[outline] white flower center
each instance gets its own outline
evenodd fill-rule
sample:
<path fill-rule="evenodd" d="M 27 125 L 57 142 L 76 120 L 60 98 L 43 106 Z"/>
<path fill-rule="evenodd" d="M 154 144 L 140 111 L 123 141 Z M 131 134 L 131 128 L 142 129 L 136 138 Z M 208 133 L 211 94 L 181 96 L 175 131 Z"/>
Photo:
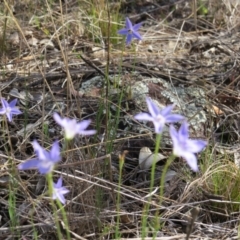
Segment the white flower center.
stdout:
<path fill-rule="evenodd" d="M 157 115 L 155 118 L 156 123 L 157 122 L 161 122 L 159 123 L 165 124 L 165 118 L 161 115 Z"/>
<path fill-rule="evenodd" d="M 74 138 L 75 134 L 76 136 L 77 130 L 77 122 L 73 120 L 73 121 L 67 123 L 67 125 L 65 127 L 65 135 L 67 139 L 71 139 Z"/>
<path fill-rule="evenodd" d="M 11 108 L 9 107 L 7 107 L 6 110 L 6 114 L 10 113 L 11 112 Z"/>
<path fill-rule="evenodd" d="M 45 159 L 47 160 L 42 160 L 42 161 L 41 163 L 42 167 L 46 168 L 50 168 L 50 171 L 53 170 L 54 165 L 52 161 L 50 160 Z"/>

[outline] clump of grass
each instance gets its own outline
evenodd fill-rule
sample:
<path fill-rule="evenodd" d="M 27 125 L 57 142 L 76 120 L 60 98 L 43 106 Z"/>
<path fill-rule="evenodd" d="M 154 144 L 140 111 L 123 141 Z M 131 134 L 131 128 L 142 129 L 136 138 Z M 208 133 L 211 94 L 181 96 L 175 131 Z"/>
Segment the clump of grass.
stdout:
<path fill-rule="evenodd" d="M 112 10 L 109 5 L 108 0 L 101 0 L 97 1 L 95 0 L 91 0 L 90 5 L 90 7 L 88 11 L 88 18 L 90 26 L 88 31 L 87 32 L 88 37 L 94 41 L 92 42 L 98 43 L 107 42 L 107 39 L 110 39 L 110 43 L 115 44 L 118 42 L 117 37 L 118 24 L 120 21 L 121 17 L 119 13 L 120 4 L 118 5 Z M 110 13 L 111 10 L 111 15 Z"/>
<path fill-rule="evenodd" d="M 8 211 L 10 219 L 10 224 L 11 230 L 13 234 L 19 237 L 20 236 L 20 232 L 17 230 L 16 230 L 19 225 L 19 219 L 17 214 L 16 209 L 17 194 L 18 184 L 15 178 L 11 174 L 11 181 L 9 185 L 9 190 L 8 207 L 9 205 Z"/>
<path fill-rule="evenodd" d="M 224 210 L 230 212 L 235 211 L 239 211 L 239 204 L 235 204 L 237 202 L 240 202 L 240 193 L 239 189 L 240 181 L 240 172 L 237 166 L 232 162 L 228 160 L 224 160 L 226 161 L 218 161 L 217 163 L 213 163 L 209 168 L 203 175 L 203 186 L 204 190 L 213 195 L 218 196 L 223 200 L 231 201 L 235 203 L 229 204 L 226 205 Z M 214 203 L 214 207 L 220 207 L 221 209 L 222 203 Z"/>
<path fill-rule="evenodd" d="M 197 11 L 198 9 L 198 14 L 201 15 L 207 15 L 209 11 L 206 1 L 202 1 L 202 0 L 198 2 L 198 6 L 199 4 Z"/>
<path fill-rule="evenodd" d="M 7 48 L 6 43 L 6 27 L 4 27 L 2 34 L 0 36 L 0 54 L 2 55 L 6 52 Z M 7 20 L 6 18 L 5 23 L 6 25 Z"/>

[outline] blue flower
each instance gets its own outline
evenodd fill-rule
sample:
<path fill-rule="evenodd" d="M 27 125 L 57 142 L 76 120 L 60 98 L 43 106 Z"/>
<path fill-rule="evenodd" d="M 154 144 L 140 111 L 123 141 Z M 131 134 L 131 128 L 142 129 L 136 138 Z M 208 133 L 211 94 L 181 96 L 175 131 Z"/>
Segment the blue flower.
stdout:
<path fill-rule="evenodd" d="M 1 97 L 2 107 L 0 110 L 0 114 L 6 114 L 7 117 L 10 123 L 12 121 L 12 117 L 13 115 L 17 115 L 23 113 L 17 108 L 16 107 L 17 99 L 12 100 L 9 104 L 6 100 L 5 100 L 2 98 Z"/>
<path fill-rule="evenodd" d="M 148 98 L 146 100 L 148 108 L 150 114 L 146 113 L 141 113 L 137 114 L 134 118 L 138 120 L 141 120 L 152 121 L 154 125 L 155 129 L 155 133 L 159 134 L 160 133 L 163 131 L 163 128 L 166 123 L 173 123 L 184 119 L 185 118 L 181 115 L 177 114 L 171 114 L 172 108 L 173 110 L 174 105 L 170 105 L 165 108 L 161 110 L 159 109 L 157 105 Z"/>
<path fill-rule="evenodd" d="M 60 150 L 59 145 L 57 141 L 54 142 L 50 151 L 47 151 L 39 145 L 37 141 L 36 140 L 32 142 L 33 147 L 36 153 L 37 158 L 34 158 L 26 161 L 18 165 L 18 169 L 20 170 L 37 169 L 38 169 L 41 174 L 45 174 L 50 173 L 53 169 L 55 164 L 61 160 Z"/>
<path fill-rule="evenodd" d="M 65 135 L 66 139 L 73 139 L 75 135 L 79 134 L 82 135 L 92 135 L 96 133 L 96 130 L 84 130 L 90 125 L 91 121 L 92 120 L 86 120 L 82 121 L 79 123 L 77 123 L 76 119 L 63 118 L 63 120 L 56 112 L 55 114 L 54 112 L 53 117 L 58 124 L 62 127 L 63 127 L 65 131 Z"/>
<path fill-rule="evenodd" d="M 142 40 L 142 36 L 138 33 L 139 28 L 141 27 L 142 23 L 135 24 L 134 27 L 132 24 L 130 20 L 128 19 L 130 18 L 126 18 L 126 28 L 124 28 L 118 31 L 118 34 L 125 35 L 126 35 L 126 43 L 127 45 L 131 43 L 132 39 L 135 38 L 141 40 Z"/>
<path fill-rule="evenodd" d="M 175 156 L 182 157 L 186 160 L 191 169 L 196 172 L 198 171 L 197 159 L 195 153 L 197 153 L 203 150 L 206 146 L 207 145 L 207 141 L 201 140 L 195 140 L 189 139 L 188 127 L 188 123 L 184 122 L 181 126 L 178 132 L 176 130 L 173 126 L 170 126 L 170 133 L 173 143 L 173 153 Z"/>
<path fill-rule="evenodd" d="M 69 190 L 62 186 L 62 177 L 60 177 L 57 182 L 58 183 L 53 183 L 53 194 L 52 196 L 53 200 L 57 199 L 63 204 L 65 204 L 66 201 L 64 197 L 64 194 L 66 194 L 70 191 Z"/>

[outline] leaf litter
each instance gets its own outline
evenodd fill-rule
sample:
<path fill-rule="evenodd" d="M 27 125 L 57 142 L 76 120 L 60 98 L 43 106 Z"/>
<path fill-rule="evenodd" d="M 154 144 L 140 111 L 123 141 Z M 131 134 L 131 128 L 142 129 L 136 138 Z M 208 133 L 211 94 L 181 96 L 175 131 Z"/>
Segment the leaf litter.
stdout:
<path fill-rule="evenodd" d="M 113 48 L 110 54 L 109 77 L 113 79 L 110 86 L 113 122 L 117 105 L 121 110 L 111 157 L 111 167 L 106 169 L 103 159 L 106 153 L 104 138 L 106 131 L 103 121 L 96 139 L 77 137 L 73 143 L 74 149 L 63 154 L 63 158 L 55 174 L 55 180 L 62 174 L 65 182 L 72 193 L 66 208 L 70 221 L 70 229 L 74 236 L 86 239 L 103 239 L 102 229 L 110 227 L 116 213 L 115 202 L 118 177 L 118 155 L 127 149 L 121 189 L 120 226 L 123 238 L 134 239 L 139 235 L 140 214 L 145 203 L 144 197 L 148 195 L 150 171 L 145 170 L 145 178 L 141 178 L 141 170 L 138 165 L 139 157 L 142 147 L 152 153 L 155 145 L 152 124 L 136 122 L 133 117 L 140 110 L 147 111 L 145 100 L 147 95 L 162 108 L 174 103 L 176 113 L 184 114 L 189 120 L 191 137 L 208 139 L 211 145 L 209 154 L 213 162 L 205 172 L 193 176 L 187 167 L 183 166 L 181 158 L 173 162 L 167 178 L 163 204 L 158 206 L 158 193 L 153 193 L 153 200 L 149 214 L 149 220 L 154 216 L 156 208 L 160 208 L 162 220 L 165 224 L 157 239 L 184 239 L 190 231 L 190 239 L 237 239 L 238 231 L 239 211 L 235 210 L 237 204 L 230 198 L 231 182 L 227 183 L 228 187 L 220 193 L 214 191 L 214 183 L 212 179 L 217 170 L 222 172 L 222 182 L 227 168 L 233 180 L 239 179 L 238 167 L 239 157 L 239 82 L 239 26 L 237 22 L 240 10 L 238 4 L 233 1 L 205 1 L 209 14 L 201 15 L 198 11 L 197 26 L 191 8 L 191 1 L 141 1 L 134 5 L 127 2 L 122 3 L 120 9 L 136 22 L 144 22 L 140 31 L 143 37 L 141 43 L 134 42 L 136 50 L 133 55 L 127 48 L 123 56 L 118 49 Z M 1 136 L 0 201 L 0 236 L 4 238 L 10 234 L 8 210 L 8 186 L 10 181 L 21 179 L 17 198 L 16 211 L 19 221 L 19 230 L 23 236 L 33 236 L 31 232 L 33 224 L 37 230 L 38 239 L 54 239 L 53 216 L 46 200 L 35 198 L 44 192 L 45 184 L 36 173 L 35 177 L 26 172 L 15 178 L 10 174 L 7 162 L 11 142 L 12 149 L 11 156 L 18 163 L 33 157 L 33 150 L 30 143 L 35 139 L 41 139 L 41 144 L 50 147 L 52 140 L 61 139 L 60 132 L 51 116 L 54 111 L 60 111 L 63 115 L 73 118 L 92 118 L 91 128 L 97 125 L 97 112 L 104 102 L 104 74 L 107 61 L 107 54 L 95 54 L 105 50 L 102 46 L 84 38 L 84 23 L 91 20 L 83 17 L 79 20 L 82 26 L 75 35 L 76 25 L 72 24 L 68 35 L 58 42 L 58 34 L 54 29 L 54 24 L 60 27 L 60 21 L 57 17 L 58 6 L 53 4 L 53 13 L 56 23 L 52 22 L 49 13 L 46 17 L 47 25 L 43 22 L 40 28 L 31 21 L 24 22 L 29 15 L 21 16 L 21 4 L 15 7 L 16 18 L 26 29 L 21 32 L 11 22 L 7 31 L 8 45 L 6 54 L 1 60 L 1 95 L 7 99 L 19 98 L 21 110 L 26 110 L 26 117 L 17 116 L 9 126 L 10 142 L 6 142 L 6 136 Z M 172 142 L 168 134 L 164 132 L 159 153 L 161 158 L 170 156 Z M 68 19 L 77 14 L 74 1 L 67 1 L 66 6 L 70 11 L 62 14 Z M 159 185 L 164 158 L 157 163 L 155 187 Z M 96 194 L 100 190 L 103 201 L 102 207 L 96 205 Z M 64 48 L 68 61 L 68 66 L 64 62 L 60 49 L 60 45 Z M 124 94 L 122 102 L 118 102 L 119 92 L 116 88 L 116 82 Z M 43 135 L 43 128 L 47 124 L 49 128 L 48 135 Z M 88 62 L 79 57 L 79 53 L 88 58 Z M 210 160 L 202 157 L 202 162 Z M 36 190 L 36 185 L 41 187 Z"/>

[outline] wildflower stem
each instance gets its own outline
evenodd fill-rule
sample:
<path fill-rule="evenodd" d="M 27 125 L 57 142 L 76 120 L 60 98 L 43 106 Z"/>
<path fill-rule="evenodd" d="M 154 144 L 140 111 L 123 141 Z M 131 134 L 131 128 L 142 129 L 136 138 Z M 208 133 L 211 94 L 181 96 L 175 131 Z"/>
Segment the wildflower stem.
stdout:
<path fill-rule="evenodd" d="M 161 135 L 162 134 L 157 134 L 156 137 L 156 142 L 154 154 L 154 158 L 151 170 L 151 178 L 150 187 L 150 191 L 151 193 L 154 185 L 155 173 L 156 164 L 157 160 L 157 155 L 160 147 Z"/>
<path fill-rule="evenodd" d="M 152 192 L 154 184 L 155 174 L 156 165 L 157 159 L 157 155 L 160 147 L 161 135 L 162 134 L 157 134 L 156 137 L 156 142 L 154 154 L 154 158 L 151 170 L 150 190 L 150 193 Z M 143 209 L 142 226 L 142 231 L 141 236 L 143 240 L 146 236 L 147 222 L 147 218 L 149 210 L 151 200 L 152 196 L 152 194 L 150 194 L 148 202 L 145 206 L 144 211 Z"/>
<path fill-rule="evenodd" d="M 58 220 L 57 209 L 53 200 L 52 197 L 54 189 L 53 186 L 53 181 L 52 174 L 51 172 L 47 174 L 46 173 L 46 177 L 48 185 L 48 192 L 49 194 L 52 207 L 53 208 L 54 216 L 55 223 L 57 227 L 57 231 L 58 239 L 62 239 L 62 233 L 61 235 L 60 225 Z"/>
<path fill-rule="evenodd" d="M 168 159 L 165 165 L 164 166 L 161 177 L 160 182 L 160 192 L 159 197 L 160 201 L 159 202 L 159 206 L 161 207 L 163 200 L 164 189 L 165 181 L 166 174 L 169 167 L 175 158 L 176 157 L 172 154 Z M 158 231 L 160 227 L 160 219 L 159 210 L 157 210 L 155 214 L 155 223 L 154 225 L 155 231 L 153 235 L 153 240 L 156 238 Z"/>
<path fill-rule="evenodd" d="M 57 200 L 57 204 L 59 208 L 60 212 L 61 211 L 63 219 L 63 221 L 65 225 L 64 227 L 67 235 L 67 239 L 69 240 L 71 239 L 70 234 L 68 221 L 66 213 L 64 209 L 64 207 L 58 199 Z"/>
<path fill-rule="evenodd" d="M 172 154 L 168 159 L 165 165 L 164 166 L 161 177 L 160 184 L 160 201 L 159 205 L 161 206 L 163 198 L 164 188 L 165 179 L 167 171 L 169 167 L 175 158 L 175 155 Z"/>
<path fill-rule="evenodd" d="M 125 153 L 121 154 L 123 155 L 119 155 L 119 179 L 118 184 L 117 201 L 116 205 L 117 215 L 117 219 L 115 235 L 115 239 L 119 239 L 120 237 L 119 229 L 120 219 L 120 211 L 121 195 L 120 193 L 122 181 L 122 172 L 125 159 Z"/>

